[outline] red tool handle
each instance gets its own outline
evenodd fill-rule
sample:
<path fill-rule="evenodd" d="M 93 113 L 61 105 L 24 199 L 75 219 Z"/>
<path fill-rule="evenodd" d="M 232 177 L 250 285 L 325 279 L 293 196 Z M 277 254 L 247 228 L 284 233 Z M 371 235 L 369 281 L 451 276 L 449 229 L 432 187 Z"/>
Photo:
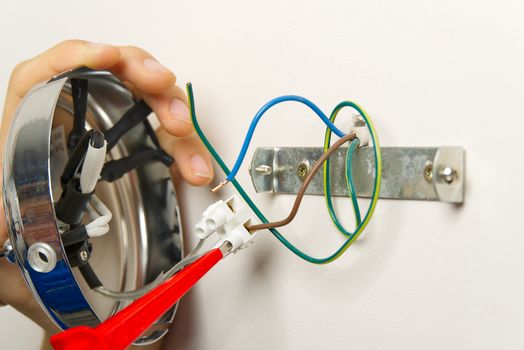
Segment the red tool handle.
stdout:
<path fill-rule="evenodd" d="M 51 337 L 51 343 L 55 350 L 89 350 L 93 349 L 104 350 L 118 350 L 125 349 L 146 330 L 170 308 L 217 263 L 222 259 L 223 255 L 220 249 L 216 248 L 182 270 L 173 277 L 147 294 L 143 296 L 95 328 L 84 326 L 75 327 Z"/>

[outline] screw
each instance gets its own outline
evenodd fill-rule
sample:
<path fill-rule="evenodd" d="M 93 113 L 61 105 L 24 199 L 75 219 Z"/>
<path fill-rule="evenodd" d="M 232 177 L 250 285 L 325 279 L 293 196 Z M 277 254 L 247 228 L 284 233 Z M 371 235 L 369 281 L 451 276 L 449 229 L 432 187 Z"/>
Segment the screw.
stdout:
<path fill-rule="evenodd" d="M 424 168 L 424 175 L 425 179 L 429 182 L 431 182 L 433 177 L 433 164 L 431 161 L 427 161 Z"/>
<path fill-rule="evenodd" d="M 268 175 L 272 174 L 273 170 L 271 166 L 267 165 L 261 165 L 255 168 L 255 170 L 256 172 L 265 176 Z"/>
<path fill-rule="evenodd" d="M 309 161 L 305 160 L 299 164 L 299 165 L 297 169 L 297 175 L 303 180 L 307 175 L 309 171 Z"/>
<path fill-rule="evenodd" d="M 4 257 L 11 263 L 16 263 L 16 258 L 13 245 L 11 244 L 10 239 L 7 239 L 4 244 L 3 247 L 3 248 L 0 252 L 0 257 Z"/>
<path fill-rule="evenodd" d="M 456 170 L 450 167 L 446 167 L 439 172 L 439 176 L 443 177 L 445 182 L 446 182 L 449 184 L 450 184 L 454 181 L 457 176 L 457 174 Z"/>
<path fill-rule="evenodd" d="M 89 256 L 88 252 L 85 250 L 81 250 L 79 254 L 80 259 L 82 262 L 86 262 L 88 260 Z"/>

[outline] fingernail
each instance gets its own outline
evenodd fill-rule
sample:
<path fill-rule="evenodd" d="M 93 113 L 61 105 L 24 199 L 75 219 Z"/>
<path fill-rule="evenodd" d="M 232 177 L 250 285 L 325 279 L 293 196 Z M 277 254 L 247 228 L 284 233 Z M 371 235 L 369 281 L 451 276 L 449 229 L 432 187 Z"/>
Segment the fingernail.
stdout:
<path fill-rule="evenodd" d="M 188 108 L 181 100 L 177 99 L 173 99 L 170 104 L 170 112 L 176 120 L 182 121 L 184 122 L 191 123 L 190 119 L 189 110 Z"/>
<path fill-rule="evenodd" d="M 103 43 L 91 42 L 89 42 L 85 45 L 95 48 L 99 48 L 108 47 L 113 46 L 108 44 Z"/>
<path fill-rule="evenodd" d="M 190 164 L 192 171 L 193 174 L 200 177 L 207 178 L 211 178 L 211 172 L 209 168 L 207 163 L 203 157 L 199 155 L 193 155 L 190 160 Z"/>
<path fill-rule="evenodd" d="M 147 58 L 143 60 L 143 64 L 146 69 L 147 70 L 154 73 L 171 73 L 171 71 L 154 59 Z"/>

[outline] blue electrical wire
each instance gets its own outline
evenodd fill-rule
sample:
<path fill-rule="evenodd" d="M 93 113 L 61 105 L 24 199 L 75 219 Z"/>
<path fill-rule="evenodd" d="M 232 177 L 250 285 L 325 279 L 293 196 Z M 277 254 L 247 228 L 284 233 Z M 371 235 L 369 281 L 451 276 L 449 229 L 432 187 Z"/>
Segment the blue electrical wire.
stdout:
<path fill-rule="evenodd" d="M 322 111 L 311 101 L 303 97 L 294 95 L 284 95 L 271 100 L 267 103 L 257 112 L 252 121 L 237 159 L 231 171 L 227 176 L 226 181 L 228 182 L 234 179 L 238 172 L 243 162 L 257 125 L 264 114 L 272 107 L 282 102 L 293 101 L 301 103 L 308 107 L 319 116 L 326 126 L 330 129 L 339 137 L 345 136 L 345 133 L 338 129 Z"/>
<path fill-rule="evenodd" d="M 350 101 L 345 101 L 338 104 L 332 113 L 334 116 L 340 110 L 345 107 L 352 107 L 362 116 L 370 132 L 374 151 L 375 165 L 374 184 L 370 204 L 363 221 L 357 228 L 335 252 L 326 257 L 320 258 L 312 256 L 302 251 L 296 247 L 290 242 L 275 228 L 269 228 L 270 232 L 288 249 L 301 258 L 309 262 L 317 264 L 326 264 L 331 262 L 341 256 L 363 231 L 371 219 L 379 196 L 382 170 L 382 160 L 378 138 L 371 120 L 368 116 L 365 110 L 358 105 Z M 207 148 L 222 170 L 226 175 L 232 173 L 228 167 L 207 138 L 200 126 L 196 114 L 194 96 L 191 84 L 186 84 L 191 118 L 196 132 L 206 148 Z M 240 195 L 260 220 L 263 223 L 267 224 L 269 221 L 249 196 L 240 183 L 233 177 L 231 182 Z M 215 190 L 215 191 L 225 184 L 223 181 Z"/>

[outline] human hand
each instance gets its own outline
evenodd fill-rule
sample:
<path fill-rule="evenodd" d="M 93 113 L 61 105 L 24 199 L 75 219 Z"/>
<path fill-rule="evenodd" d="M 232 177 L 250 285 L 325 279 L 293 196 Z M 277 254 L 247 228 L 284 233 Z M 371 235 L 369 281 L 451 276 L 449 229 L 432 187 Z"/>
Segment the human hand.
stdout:
<path fill-rule="evenodd" d="M 100 70 L 109 70 L 125 83 L 133 92 L 143 98 L 156 114 L 161 124 L 157 132 L 161 145 L 175 160 L 174 171 L 180 174 L 191 185 L 206 185 L 212 180 L 213 174 L 210 157 L 194 131 L 187 106 L 187 99 L 183 91 L 175 85 L 176 79 L 174 74 L 142 49 L 130 46 L 115 46 L 91 43 L 79 40 L 69 40 L 61 43 L 41 54 L 16 66 L 12 73 L 5 102 L 0 137 L 0 143 L 4 145 L 14 112 L 23 97 L 32 86 L 65 71 L 82 66 Z M 49 331 L 56 332 L 56 328 L 50 319 L 46 316 L 29 291 L 17 266 L 0 259 L 0 302 L 11 305 Z M 4 220 L 0 219 L 0 248 L 8 237 Z M 4 214 L 0 203 L 0 215 Z"/>

